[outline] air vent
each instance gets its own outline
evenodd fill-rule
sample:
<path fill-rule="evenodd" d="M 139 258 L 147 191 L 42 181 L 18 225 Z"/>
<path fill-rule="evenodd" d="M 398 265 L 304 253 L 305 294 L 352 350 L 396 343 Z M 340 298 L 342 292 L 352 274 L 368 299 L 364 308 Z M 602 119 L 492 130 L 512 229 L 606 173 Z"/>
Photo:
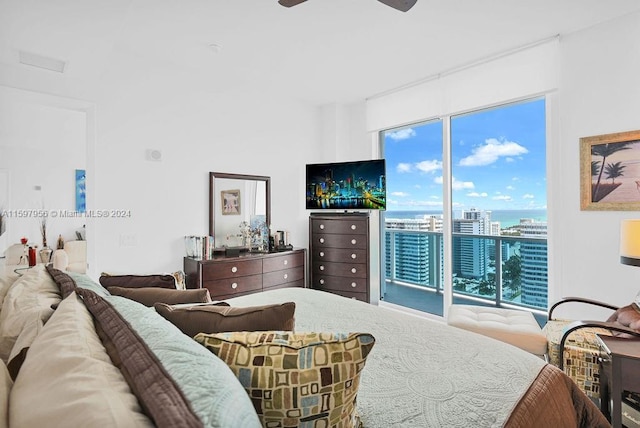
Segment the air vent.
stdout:
<path fill-rule="evenodd" d="M 67 62 L 58 59 L 47 57 L 37 54 L 24 51 L 19 51 L 19 63 L 48 70 L 60 73 L 63 73 Z"/>

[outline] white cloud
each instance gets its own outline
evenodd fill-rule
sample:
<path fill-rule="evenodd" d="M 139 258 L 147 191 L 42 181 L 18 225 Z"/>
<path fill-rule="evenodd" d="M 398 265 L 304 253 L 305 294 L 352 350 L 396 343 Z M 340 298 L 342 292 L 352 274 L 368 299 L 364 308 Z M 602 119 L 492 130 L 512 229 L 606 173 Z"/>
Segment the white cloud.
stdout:
<path fill-rule="evenodd" d="M 398 141 L 408 139 L 413 137 L 417 135 L 415 131 L 411 128 L 405 128 L 407 129 L 402 129 L 385 135 L 395 141 Z"/>
<path fill-rule="evenodd" d="M 500 141 L 494 138 L 485 139 L 485 144 L 474 148 L 472 156 L 471 155 L 460 160 L 460 166 L 483 166 L 491 164 L 495 162 L 501 157 L 506 157 L 515 156 L 528 153 L 527 149 L 517 143 L 508 141 Z"/>
<path fill-rule="evenodd" d="M 410 172 L 412 168 L 410 163 L 399 163 L 396 167 L 396 171 L 399 173 L 406 173 Z"/>
<path fill-rule="evenodd" d="M 471 197 L 486 197 L 489 195 L 485 192 L 480 193 L 476 192 L 471 192 L 466 195 L 466 196 Z"/>
<path fill-rule="evenodd" d="M 427 173 L 432 173 L 434 172 L 442 169 L 442 162 L 437 160 L 426 160 L 415 164 L 415 166 L 419 171 Z"/>
<path fill-rule="evenodd" d="M 513 186 L 509 185 L 505 187 L 507 188 L 505 189 L 509 190 L 513 190 L 516 188 Z"/>
<path fill-rule="evenodd" d="M 505 195 L 498 195 L 500 196 L 495 196 L 491 198 L 494 200 L 510 201 L 512 200 L 511 196 Z"/>
<path fill-rule="evenodd" d="M 405 197 L 409 196 L 409 194 L 405 192 L 399 191 L 395 192 L 391 192 L 391 195 L 394 196 L 401 197 Z"/>
<path fill-rule="evenodd" d="M 472 182 L 457 181 L 455 177 L 453 177 L 452 184 L 452 189 L 455 190 L 474 189 L 475 187 L 474 183 Z M 440 176 L 434 179 L 435 184 L 443 184 L 443 178 L 444 177 Z"/>
<path fill-rule="evenodd" d="M 525 194 L 521 197 L 523 197 L 523 199 L 533 199 L 536 197 L 532 194 Z"/>

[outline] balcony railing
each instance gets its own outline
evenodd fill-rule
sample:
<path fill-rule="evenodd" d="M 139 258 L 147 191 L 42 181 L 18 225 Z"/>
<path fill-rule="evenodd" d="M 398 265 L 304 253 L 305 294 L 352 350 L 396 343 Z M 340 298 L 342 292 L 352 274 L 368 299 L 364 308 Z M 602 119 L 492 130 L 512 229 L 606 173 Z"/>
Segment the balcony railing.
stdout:
<path fill-rule="evenodd" d="M 453 233 L 451 250 L 453 277 L 453 296 L 466 297 L 497 306 L 514 306 L 536 311 L 547 311 L 547 238 L 539 238 L 499 235 L 484 235 Z M 386 282 L 431 290 L 437 293 L 442 293 L 444 280 L 444 253 L 442 233 L 438 232 L 385 228 L 385 276 Z"/>

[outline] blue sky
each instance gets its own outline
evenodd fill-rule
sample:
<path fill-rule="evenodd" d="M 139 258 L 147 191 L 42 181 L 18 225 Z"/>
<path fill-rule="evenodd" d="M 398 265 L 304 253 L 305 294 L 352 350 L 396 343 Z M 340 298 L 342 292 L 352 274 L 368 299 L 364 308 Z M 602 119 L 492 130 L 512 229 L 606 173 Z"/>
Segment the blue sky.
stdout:
<path fill-rule="evenodd" d="M 510 105 L 452 117 L 452 130 L 453 210 L 474 208 L 492 210 L 523 209 L 546 209 L 545 108 L 544 98 Z M 442 211 L 442 123 L 437 121 L 385 132 L 384 149 L 387 172 L 387 210 L 421 210 Z"/>

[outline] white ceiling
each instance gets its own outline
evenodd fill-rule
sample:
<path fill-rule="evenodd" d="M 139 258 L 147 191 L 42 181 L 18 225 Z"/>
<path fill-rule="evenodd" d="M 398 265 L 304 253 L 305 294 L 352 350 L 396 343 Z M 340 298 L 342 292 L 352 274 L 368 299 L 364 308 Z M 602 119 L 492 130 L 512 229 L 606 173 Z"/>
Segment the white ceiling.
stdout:
<path fill-rule="evenodd" d="M 98 88 L 102 83 L 153 76 L 158 82 L 185 79 L 195 82 L 204 90 L 216 92 L 265 91 L 315 104 L 354 102 L 487 57 L 560 34 L 565 34 L 640 10 L 639 0 L 420 0 L 408 13 L 402 13 L 373 0 L 311 0 L 290 9 L 280 6 L 276 0 L 0 0 L 0 63 L 14 75 L 44 73 L 47 79 L 62 80 L 64 84 Z M 67 68 L 63 75 L 18 64 L 19 49 L 67 61 Z M 219 53 L 210 48 L 211 43 L 220 46 Z"/>

